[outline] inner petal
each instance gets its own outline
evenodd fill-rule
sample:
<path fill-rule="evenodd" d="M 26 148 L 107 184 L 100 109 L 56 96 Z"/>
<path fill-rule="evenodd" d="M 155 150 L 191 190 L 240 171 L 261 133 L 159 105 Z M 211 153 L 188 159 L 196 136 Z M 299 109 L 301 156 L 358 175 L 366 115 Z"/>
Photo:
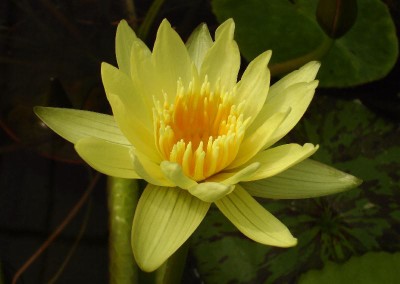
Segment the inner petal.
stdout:
<path fill-rule="evenodd" d="M 155 136 L 157 148 L 163 159 L 180 164 L 185 174 L 197 181 L 203 180 L 227 167 L 235 158 L 244 135 L 246 123 L 249 119 L 244 120 L 243 113 L 243 102 L 238 105 L 233 104 L 234 91 L 227 91 L 219 84 L 210 92 L 210 84 L 206 77 L 200 88 L 194 88 L 192 82 L 186 90 L 179 79 L 174 103 L 169 103 L 165 98 L 163 103 L 156 100 L 154 110 Z"/>

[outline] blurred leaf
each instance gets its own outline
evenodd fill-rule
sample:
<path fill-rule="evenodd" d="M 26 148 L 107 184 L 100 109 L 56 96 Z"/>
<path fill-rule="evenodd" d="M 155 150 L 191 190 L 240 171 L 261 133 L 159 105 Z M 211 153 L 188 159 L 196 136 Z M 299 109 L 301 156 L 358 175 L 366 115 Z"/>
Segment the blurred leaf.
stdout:
<path fill-rule="evenodd" d="M 400 283 L 400 277 L 399 265 L 400 261 L 400 253 L 391 254 L 383 252 L 374 253 L 368 253 L 360 257 L 354 257 L 342 264 L 329 263 L 323 267 L 323 269 L 319 271 L 315 270 L 310 271 L 301 276 L 299 283 L 303 284 L 322 283 L 340 283 L 344 284 L 359 283 L 367 284 L 384 283 Z"/>
<path fill-rule="evenodd" d="M 317 0 L 302 0 L 292 1 L 272 0 L 268 1 L 256 0 L 245 1 L 237 0 L 212 0 L 213 10 L 220 22 L 232 16 L 236 23 L 236 37 L 244 57 L 249 61 L 265 50 L 272 49 L 274 53 L 272 58 L 271 65 L 294 59 L 311 53 L 325 44 L 327 37 L 319 26 L 315 17 Z M 383 78 L 391 69 L 397 60 L 398 48 L 395 27 L 387 8 L 380 0 L 359 0 L 358 5 L 358 17 L 352 29 L 343 37 L 334 41 L 332 48 L 321 60 L 322 66 L 318 77 L 323 87 L 344 87 L 362 84 Z M 299 66 L 291 66 L 296 69 Z"/>

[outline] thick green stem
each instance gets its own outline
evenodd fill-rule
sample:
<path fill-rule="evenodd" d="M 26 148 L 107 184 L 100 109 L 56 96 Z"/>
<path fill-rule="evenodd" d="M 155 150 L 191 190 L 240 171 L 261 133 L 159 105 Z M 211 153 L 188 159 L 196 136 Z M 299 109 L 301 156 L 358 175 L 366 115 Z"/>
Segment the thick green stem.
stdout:
<path fill-rule="evenodd" d="M 269 67 L 271 72 L 271 76 L 277 76 L 285 74 L 299 68 L 308 62 L 314 60 L 319 60 L 328 53 L 332 46 L 334 42 L 334 40 L 330 38 L 326 37 L 322 43 L 318 47 L 312 51 L 306 54 L 296 58 L 279 63 L 274 64 Z"/>
<path fill-rule="evenodd" d="M 108 192 L 109 222 L 110 229 L 109 236 L 109 253 L 110 255 L 109 262 L 110 283 L 127 284 L 138 283 L 138 269 L 133 256 L 131 246 L 131 232 L 132 222 L 139 195 L 138 184 L 136 180 L 131 180 L 119 178 L 108 177 Z"/>

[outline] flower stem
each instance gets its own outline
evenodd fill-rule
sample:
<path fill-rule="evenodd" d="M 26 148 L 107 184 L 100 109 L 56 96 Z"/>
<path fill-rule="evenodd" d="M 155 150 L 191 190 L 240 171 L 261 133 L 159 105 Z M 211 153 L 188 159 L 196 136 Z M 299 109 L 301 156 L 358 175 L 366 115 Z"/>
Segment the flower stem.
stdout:
<path fill-rule="evenodd" d="M 136 180 L 131 180 L 112 177 L 108 177 L 108 184 L 107 182 L 108 192 L 109 222 L 110 229 L 109 236 L 109 262 L 110 283 L 129 284 L 138 283 L 138 269 L 133 256 L 130 242 L 131 228 L 135 209 L 138 201 L 139 195 L 138 184 Z"/>

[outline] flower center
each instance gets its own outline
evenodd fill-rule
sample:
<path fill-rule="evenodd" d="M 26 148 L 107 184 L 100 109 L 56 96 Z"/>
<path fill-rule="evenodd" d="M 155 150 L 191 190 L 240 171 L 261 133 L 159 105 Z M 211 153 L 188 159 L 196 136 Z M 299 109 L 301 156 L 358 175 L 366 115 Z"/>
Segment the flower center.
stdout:
<path fill-rule="evenodd" d="M 242 108 L 243 102 L 236 106 L 233 99 L 234 92 L 226 92 L 217 84 L 215 91 L 210 91 L 210 85 L 206 77 L 199 91 L 194 89 L 192 83 L 185 89 L 179 79 L 175 101 L 170 104 L 165 98 L 163 106 L 160 102 L 155 102 L 154 117 L 156 146 L 164 159 L 181 165 L 184 173 L 195 180 L 200 181 L 220 171 L 230 164 L 235 158 L 244 135 L 246 123 L 243 119 Z"/>

